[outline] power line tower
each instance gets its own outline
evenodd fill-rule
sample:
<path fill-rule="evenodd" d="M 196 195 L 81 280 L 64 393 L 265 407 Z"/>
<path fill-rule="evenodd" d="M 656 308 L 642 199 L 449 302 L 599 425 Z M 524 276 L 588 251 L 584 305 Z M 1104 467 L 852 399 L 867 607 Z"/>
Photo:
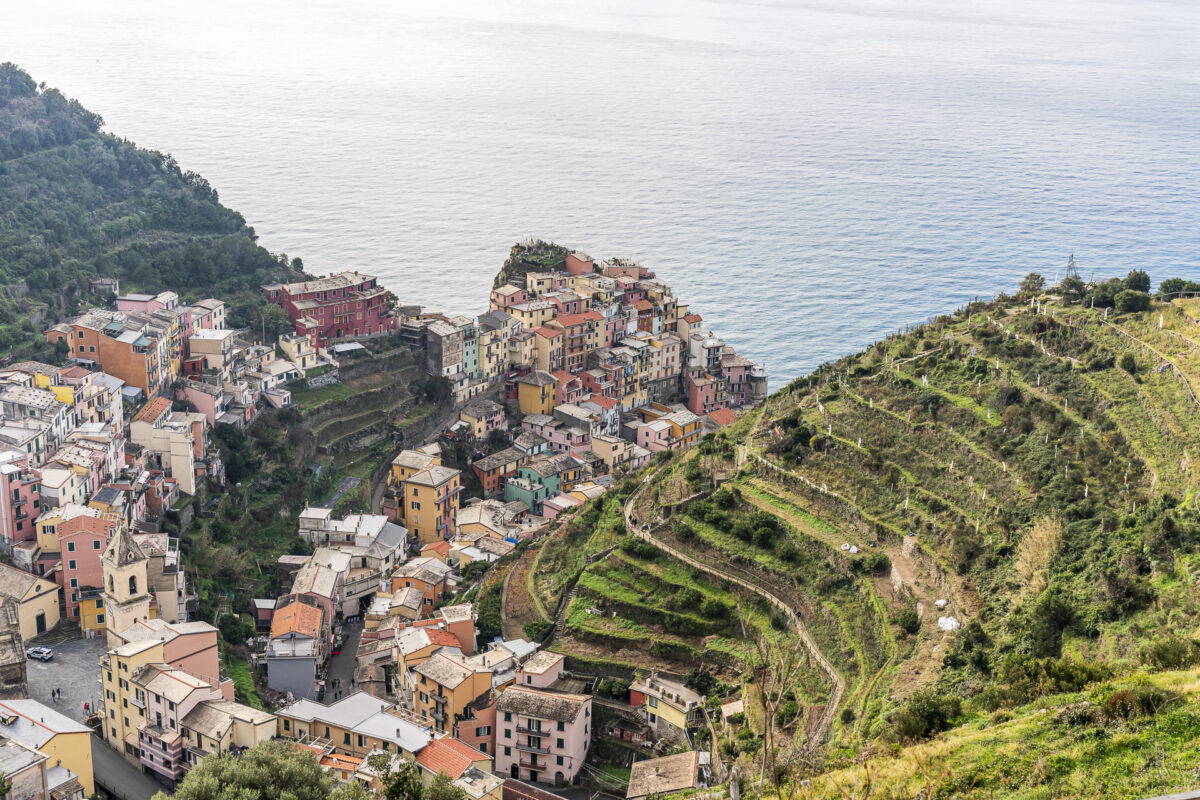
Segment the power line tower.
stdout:
<path fill-rule="evenodd" d="M 1079 274 L 1076 265 L 1073 252 L 1069 256 L 1065 279 L 1070 279 L 1072 278 L 1079 279 Z"/>

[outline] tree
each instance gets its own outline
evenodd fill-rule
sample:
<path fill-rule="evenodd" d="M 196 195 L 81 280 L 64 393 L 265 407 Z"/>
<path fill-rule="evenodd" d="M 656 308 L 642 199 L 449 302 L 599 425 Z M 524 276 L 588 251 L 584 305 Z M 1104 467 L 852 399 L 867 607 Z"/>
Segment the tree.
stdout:
<path fill-rule="evenodd" d="M 1045 278 L 1037 272 L 1031 272 L 1024 277 L 1019 286 L 1019 292 L 1022 294 L 1032 294 L 1043 290 L 1045 283 Z"/>
<path fill-rule="evenodd" d="M 1078 276 L 1071 276 L 1064 279 L 1059 285 L 1059 291 L 1066 302 L 1074 302 L 1080 299 L 1083 295 L 1085 288 L 1084 282 Z"/>
<path fill-rule="evenodd" d="M 1149 292 L 1151 285 L 1151 280 L 1149 274 L 1142 270 L 1131 270 L 1123 281 L 1124 288 L 1133 291 L 1145 293 Z"/>
<path fill-rule="evenodd" d="M 279 336 L 292 331 L 293 326 L 286 313 L 281 307 L 272 303 L 263 303 L 255 309 L 252 314 L 254 331 L 263 337 L 263 343 L 274 342 Z"/>
<path fill-rule="evenodd" d="M 229 754 L 208 756 L 193 768 L 178 786 L 173 796 L 161 791 L 154 796 L 154 800 L 203 800 L 326 800 L 357 800 L 362 797 L 362 788 L 334 787 L 334 779 L 321 768 L 315 755 L 309 751 L 294 749 L 283 743 L 267 742 L 236 756 Z"/>
<path fill-rule="evenodd" d="M 446 772 L 439 772 L 425 789 L 425 800 L 465 800 L 465 792 L 453 784 Z"/>
<path fill-rule="evenodd" d="M 378 775 L 382 789 L 381 795 L 384 800 L 424 800 L 424 790 L 416 763 L 398 755 L 378 753 L 367 758 L 367 765 Z"/>
<path fill-rule="evenodd" d="M 1137 365 L 1135 356 L 1131 353 L 1127 352 L 1121 356 L 1120 363 L 1120 367 L 1125 371 L 1131 375 L 1135 375 L 1137 371 Z"/>

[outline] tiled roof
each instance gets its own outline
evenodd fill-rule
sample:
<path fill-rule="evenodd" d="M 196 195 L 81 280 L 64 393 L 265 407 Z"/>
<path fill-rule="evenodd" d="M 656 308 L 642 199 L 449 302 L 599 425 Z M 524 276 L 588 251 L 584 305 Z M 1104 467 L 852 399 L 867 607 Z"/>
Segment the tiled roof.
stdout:
<path fill-rule="evenodd" d="M 722 427 L 732 424 L 736 421 L 736 415 L 730 408 L 721 408 L 708 413 L 708 416 L 715 422 Z"/>
<path fill-rule="evenodd" d="M 276 637 L 294 633 L 303 634 L 315 639 L 319 636 L 323 615 L 321 608 L 294 601 L 291 605 L 276 610 L 272 618 L 271 636 Z"/>
<path fill-rule="evenodd" d="M 455 738 L 447 737 L 433 740 L 417 754 L 416 759 L 420 765 L 434 774 L 445 772 L 452 779 L 457 779 L 476 761 L 484 761 L 488 759 L 487 755 Z"/>
<path fill-rule="evenodd" d="M 523 716 L 552 721 L 574 722 L 591 697 L 583 695 L 565 694 L 530 690 L 519 687 L 511 687 L 502 693 L 498 702 L 497 709 L 502 712 L 512 712 Z"/>
<path fill-rule="evenodd" d="M 151 400 L 135 415 L 131 421 L 135 422 L 142 421 L 153 423 L 157 421 L 162 415 L 170 410 L 171 402 L 168 398 L 160 397 Z"/>

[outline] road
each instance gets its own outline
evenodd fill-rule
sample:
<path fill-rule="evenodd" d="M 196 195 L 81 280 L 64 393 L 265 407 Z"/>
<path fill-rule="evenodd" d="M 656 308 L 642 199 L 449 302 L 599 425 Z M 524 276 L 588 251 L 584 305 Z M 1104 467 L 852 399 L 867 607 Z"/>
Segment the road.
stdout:
<path fill-rule="evenodd" d="M 360 479 L 356 477 L 345 477 L 339 483 L 332 495 L 323 503 L 318 507 L 330 509 L 334 508 L 338 502 L 348 493 L 359 485 Z"/>
<path fill-rule="evenodd" d="M 356 656 L 363 626 L 361 621 L 343 623 L 344 640 L 337 655 L 331 657 L 328 664 L 325 702 L 329 703 L 352 692 L 353 688 L 353 676 L 356 666 Z M 335 678 L 338 683 L 334 686 Z"/>
<path fill-rule="evenodd" d="M 53 644 L 54 658 L 48 662 L 29 661 L 27 667 L 30 697 L 81 723 L 85 721 L 83 706 L 85 702 L 92 704 L 98 700 L 101 692 L 99 659 L 106 651 L 106 640 L 102 638 L 90 639 L 75 638 Z M 97 735 L 92 738 L 93 768 L 95 780 L 115 797 L 125 800 L 148 800 L 164 787 L 148 776 L 110 747 Z M 62 701 L 52 699 L 51 694 L 56 688 L 62 692 Z"/>

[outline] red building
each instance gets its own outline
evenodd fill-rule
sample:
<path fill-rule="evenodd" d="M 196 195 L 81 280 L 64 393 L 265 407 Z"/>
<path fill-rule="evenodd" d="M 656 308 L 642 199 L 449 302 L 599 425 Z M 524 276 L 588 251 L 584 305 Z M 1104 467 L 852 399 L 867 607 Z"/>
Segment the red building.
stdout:
<path fill-rule="evenodd" d="M 297 333 L 307 337 L 315 347 L 326 347 L 332 340 L 350 337 L 371 336 L 398 330 L 398 318 L 394 315 L 385 289 L 379 287 L 374 276 L 348 271 L 316 280 L 263 287 L 269 301 L 281 305 L 294 325 Z"/>

